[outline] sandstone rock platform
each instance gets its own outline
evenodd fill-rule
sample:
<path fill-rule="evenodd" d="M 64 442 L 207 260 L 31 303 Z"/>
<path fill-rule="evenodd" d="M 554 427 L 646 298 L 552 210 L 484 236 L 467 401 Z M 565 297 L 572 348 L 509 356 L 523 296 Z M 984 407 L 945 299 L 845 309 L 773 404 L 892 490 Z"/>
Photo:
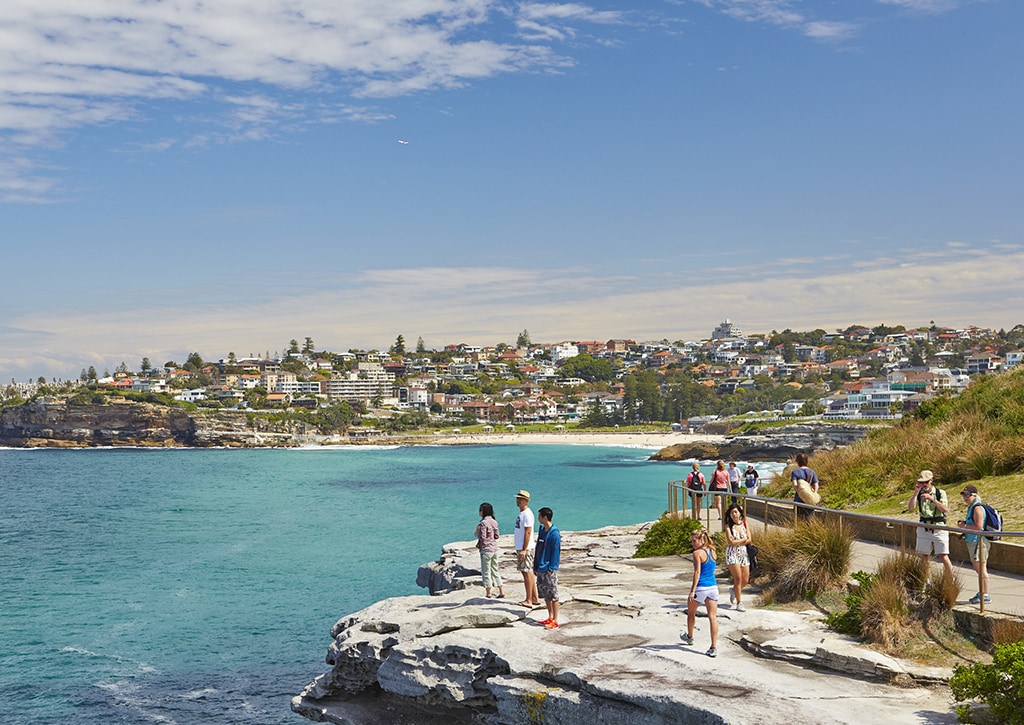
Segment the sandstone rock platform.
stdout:
<path fill-rule="evenodd" d="M 529 610 L 514 603 L 522 597 L 521 577 L 513 571 L 511 551 L 502 567 L 506 599 L 487 599 L 480 583 L 478 554 L 471 541 L 446 545 L 440 561 L 421 568 L 420 582 L 446 593 L 387 599 L 342 619 L 333 627 L 326 661 L 333 667 L 292 700 L 292 710 L 313 721 L 336 723 L 562 723 L 658 725 L 664 723 L 956 723 L 944 682 L 951 673 L 887 657 L 823 628 L 820 611 L 791 612 L 755 607 L 755 595 L 745 594 L 746 612 L 729 606 L 727 580 L 720 580 L 719 657 L 712 659 L 704 654 L 709 644 L 708 620 L 698 617 L 694 646 L 684 646 L 679 637 L 686 625 L 686 599 L 693 571 L 688 557 L 631 559 L 645 525 L 563 533 L 560 629 L 547 631 L 536 623 L 547 615 L 544 607 Z"/>

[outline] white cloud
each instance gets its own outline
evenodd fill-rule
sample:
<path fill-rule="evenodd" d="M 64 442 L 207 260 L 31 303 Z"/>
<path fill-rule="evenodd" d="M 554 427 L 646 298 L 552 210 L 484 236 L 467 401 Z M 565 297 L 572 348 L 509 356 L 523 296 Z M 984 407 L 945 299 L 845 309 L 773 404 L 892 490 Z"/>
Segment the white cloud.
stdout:
<path fill-rule="evenodd" d="M 845 40 L 857 34 L 860 25 L 856 22 L 815 20 L 797 8 L 797 5 L 789 0 L 695 0 L 706 7 L 717 10 L 730 17 L 743 21 L 795 29 L 814 39 L 832 41 Z"/>
<path fill-rule="evenodd" d="M 803 28 L 804 34 L 809 37 L 824 40 L 845 40 L 850 38 L 857 34 L 859 27 L 856 23 L 848 22 L 824 21 L 812 21 L 804 24 Z"/>
<path fill-rule="evenodd" d="M 392 117 L 385 109 L 339 102 L 338 93 L 360 98 L 383 98 L 439 88 L 455 88 L 493 75 L 543 67 L 562 67 L 570 63 L 549 45 L 574 33 L 569 23 L 607 24 L 619 21 L 619 12 L 599 11 L 578 3 L 528 3 L 515 9 L 534 29 L 527 40 L 516 36 L 515 18 L 506 29 L 508 40 L 502 42 L 499 22 L 509 15 L 504 3 L 493 0 L 266 0 L 238 0 L 154 2 L 141 0 L 7 0 L 0 4 L 0 157 L 11 158 L 41 145 L 57 146 L 72 128 L 137 119 L 139 102 L 173 100 L 213 101 L 230 110 L 220 120 L 223 130 L 206 118 L 208 128 L 187 143 L 261 138 L 280 121 L 307 115 L 318 121 L 375 121 Z M 31 175 L 25 181 L 32 193 L 19 193 L 17 180 L 8 180 L 7 200 L 46 195 L 47 187 Z M 300 91 L 307 103 L 312 90 L 330 99 L 322 105 L 275 100 Z M 252 94 L 240 104 L 232 84 L 244 84 Z M 7 161 L 7 176 L 18 167 Z M 335 111 L 318 113 L 325 106 Z"/>
<path fill-rule="evenodd" d="M 948 11 L 956 8 L 961 4 L 961 0 L 875 0 L 883 5 L 893 5 L 917 12 L 936 13 Z"/>
<path fill-rule="evenodd" d="M 644 277 L 606 276 L 588 269 L 452 268 L 377 270 L 338 280 L 337 288 L 300 293 L 267 289 L 256 302 L 241 292 L 232 301 L 170 307 L 127 305 L 115 311 L 82 309 L 21 314 L 0 329 L 0 380 L 76 375 L 89 364 L 112 369 L 123 360 L 135 366 L 143 355 L 162 362 L 197 350 L 205 358 L 281 349 L 287 340 L 309 335 L 323 348 L 387 347 L 398 333 L 436 347 L 452 342 L 485 343 L 508 342 L 525 327 L 536 340 L 622 337 L 686 339 L 707 336 L 714 325 L 727 316 L 747 330 L 838 328 L 855 323 L 977 325 L 1009 328 L 1018 323 L 1024 300 L 1019 283 L 1019 270 L 1024 267 L 1024 250 L 1018 245 L 993 244 L 989 247 L 951 245 L 925 254 L 912 250 L 891 250 L 885 258 L 823 261 L 781 260 L 754 268 L 706 269 L 695 279 L 689 271 L 656 272 Z M 201 298 L 186 289 L 173 292 L 176 299 Z M 743 286 L 720 284 L 723 279 L 746 280 Z M 160 299 L 159 291 L 150 292 L 147 299 Z M 686 298 L 685 309 L 674 302 Z"/>

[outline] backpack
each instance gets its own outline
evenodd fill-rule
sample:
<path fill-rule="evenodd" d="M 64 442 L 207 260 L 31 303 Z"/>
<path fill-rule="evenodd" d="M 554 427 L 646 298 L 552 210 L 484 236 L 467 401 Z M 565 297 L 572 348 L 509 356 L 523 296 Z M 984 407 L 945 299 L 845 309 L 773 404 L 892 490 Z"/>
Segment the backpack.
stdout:
<path fill-rule="evenodd" d="M 985 521 L 983 529 L 986 531 L 1003 531 L 1003 522 L 1001 514 L 989 504 L 982 502 L 980 504 L 985 512 Z M 999 536 L 986 537 L 993 541 L 1001 539 Z"/>
<path fill-rule="evenodd" d="M 937 510 L 937 517 L 928 517 L 924 516 L 923 501 L 918 495 L 918 503 L 919 517 L 922 523 L 945 524 L 947 519 L 945 514 Z M 948 499 L 942 490 L 933 485 L 933 498 L 942 503 L 948 505 Z"/>

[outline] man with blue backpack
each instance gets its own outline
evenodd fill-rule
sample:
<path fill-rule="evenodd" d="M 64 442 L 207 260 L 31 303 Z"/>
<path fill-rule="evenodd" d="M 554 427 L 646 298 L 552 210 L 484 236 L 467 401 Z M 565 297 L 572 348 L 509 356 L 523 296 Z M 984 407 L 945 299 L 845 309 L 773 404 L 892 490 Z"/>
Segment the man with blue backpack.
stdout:
<path fill-rule="evenodd" d="M 1001 523 L 998 513 L 988 505 L 983 504 L 977 488 L 971 484 L 967 484 L 961 492 L 961 496 L 968 507 L 965 519 L 957 522 L 959 527 L 974 531 L 1001 530 Z M 973 604 L 980 603 L 983 596 L 986 603 L 991 602 L 989 592 L 989 579 L 987 569 L 988 556 L 991 546 L 991 537 L 975 534 L 965 534 L 965 540 L 974 569 L 981 575 L 982 590 L 968 601 Z"/>

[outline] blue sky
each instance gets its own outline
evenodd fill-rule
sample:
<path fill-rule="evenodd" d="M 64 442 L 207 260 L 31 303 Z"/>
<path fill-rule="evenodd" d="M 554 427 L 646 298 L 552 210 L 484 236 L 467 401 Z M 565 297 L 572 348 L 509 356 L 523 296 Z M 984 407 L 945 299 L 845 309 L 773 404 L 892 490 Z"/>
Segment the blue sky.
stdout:
<path fill-rule="evenodd" d="M 511 342 L 525 328 L 534 340 L 700 338 L 727 316 L 748 332 L 885 323 L 1010 327 L 1024 321 L 1021 96 L 1023 4 L 1012 0 L 649 0 L 630 3 L 521 3 L 480 0 L 234 0 L 158 2 L 134 0 L 6 0 L 0 6 L 0 232 L 4 273 L 0 296 L 0 380 L 76 376 L 82 368 L 181 360 L 192 350 L 209 359 L 283 350 L 291 338 L 313 337 L 319 349 L 387 348 L 398 334 L 427 344 Z"/>

